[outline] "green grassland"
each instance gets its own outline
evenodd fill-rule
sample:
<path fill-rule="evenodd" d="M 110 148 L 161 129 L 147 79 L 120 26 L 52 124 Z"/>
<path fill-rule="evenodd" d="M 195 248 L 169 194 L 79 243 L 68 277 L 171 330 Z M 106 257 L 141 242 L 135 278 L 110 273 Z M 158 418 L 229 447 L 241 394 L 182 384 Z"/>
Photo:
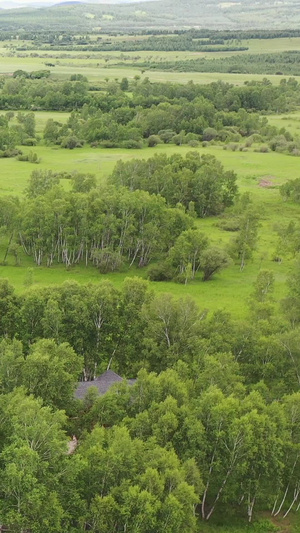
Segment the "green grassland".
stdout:
<path fill-rule="evenodd" d="M 282 128 L 283 127 L 289 131 L 290 131 L 293 136 L 300 134 L 300 112 L 291 113 L 280 115 L 269 115 L 268 120 L 270 124 L 278 128 Z"/>
<path fill-rule="evenodd" d="M 299 175 L 299 158 L 277 153 L 239 152 L 224 151 L 221 146 L 212 146 L 205 148 L 198 148 L 199 152 L 213 154 L 221 161 L 226 169 L 234 169 L 238 175 L 239 188 L 241 192 L 250 191 L 261 213 L 261 223 L 259 243 L 253 259 L 241 274 L 238 264 L 233 264 L 210 282 L 203 283 L 199 275 L 197 279 L 186 286 L 170 282 L 151 283 L 156 292 L 170 292 L 178 297 L 189 295 L 195 298 L 200 307 L 215 310 L 220 308 L 230 310 L 235 317 L 245 316 L 247 312 L 247 299 L 252 290 L 251 286 L 261 268 L 266 268 L 274 271 L 276 279 L 276 289 L 275 296 L 279 301 L 285 294 L 285 281 L 292 264 L 292 257 L 280 263 L 273 261 L 277 240 L 277 236 L 274 229 L 277 225 L 287 224 L 291 219 L 300 219 L 299 209 L 296 205 L 284 203 L 279 194 L 278 186 L 287 180 Z M 36 168 L 57 171 L 68 171 L 91 172 L 96 175 L 99 183 L 103 183 L 119 159 L 128 160 L 132 158 L 147 158 L 156 153 L 165 153 L 169 155 L 176 152 L 185 155 L 192 148 L 185 146 L 159 145 L 155 148 L 145 148 L 141 150 L 110 149 L 85 147 L 71 150 L 40 145 L 34 148 L 42 162 L 37 166 L 27 162 L 20 162 L 13 159 L 1 159 L 0 190 L 2 194 L 13 194 L 22 195 L 31 172 Z M 21 266 L 14 266 L 14 258 L 9 255 L 7 265 L 0 267 L 0 276 L 7 278 L 15 285 L 18 291 L 25 290 L 24 282 L 29 268 L 33 268 L 34 285 L 39 286 L 60 283 L 67 279 L 74 279 L 82 283 L 88 282 L 97 283 L 101 278 L 110 279 L 119 287 L 126 276 L 138 275 L 146 278 L 146 270 L 132 269 L 106 275 L 100 275 L 95 268 L 80 266 L 69 270 L 59 265 L 50 268 L 42 267 L 35 267 L 31 258 L 22 255 Z M 232 237 L 232 233 L 220 230 L 215 217 L 197 221 L 198 227 L 207 234 L 213 243 L 226 247 Z M 39 132 L 49 116 L 64 122 L 68 119 L 68 113 L 51 113 L 41 112 L 36 114 Z M 7 241 L 3 237 L 0 256 L 4 257 Z M 267 179 L 271 187 L 261 187 L 260 183 L 262 179 Z M 70 181 L 63 180 L 63 186 L 70 188 Z M 31 149 L 22 147 L 24 152 Z"/>
<path fill-rule="evenodd" d="M 186 83 L 192 79 L 198 83 L 209 83 L 221 79 L 225 82 L 241 85 L 246 81 L 254 80 L 259 81 L 266 77 L 273 83 L 277 84 L 286 76 L 271 74 L 266 76 L 262 74 L 210 73 L 173 72 L 156 70 L 142 71 L 140 67 L 134 67 L 134 62 L 149 62 L 156 63 L 169 61 L 174 62 L 200 58 L 217 59 L 238 55 L 276 53 L 300 49 L 300 37 L 291 38 L 260 39 L 232 41 L 233 46 L 247 47 L 249 49 L 242 52 L 223 52 L 163 51 L 159 52 L 151 51 L 122 52 L 118 51 L 106 52 L 92 52 L 87 49 L 85 52 L 64 50 L 20 50 L 28 45 L 28 41 L 3 41 L 0 46 L 0 74 L 10 74 L 19 69 L 29 71 L 47 68 L 45 64 L 50 61 L 56 67 L 50 67 L 52 77 L 67 79 L 72 74 L 82 74 L 87 77 L 90 82 L 103 85 L 106 79 L 111 80 L 126 77 L 130 80 L 136 76 L 147 77 L 154 82 L 160 82 L 165 81 Z"/>
<path fill-rule="evenodd" d="M 236 170 L 240 192 L 250 191 L 261 213 L 260 235 L 257 249 L 252 260 L 241 274 L 238 264 L 233 264 L 210 282 L 203 283 L 199 277 L 187 286 L 174 283 L 151 283 L 156 292 L 168 291 L 179 297 L 189 295 L 195 298 L 201 308 L 226 309 L 236 317 L 247 316 L 247 299 L 252 290 L 252 284 L 261 268 L 273 269 L 276 279 L 275 299 L 280 300 L 285 294 L 285 283 L 294 258 L 286 258 L 281 264 L 273 261 L 277 240 L 275 228 L 279 225 L 286 225 L 292 219 L 300 220 L 299 208 L 295 205 L 284 203 L 280 196 L 278 188 L 283 182 L 300 176 L 299 158 L 277 153 L 260 153 L 254 151 L 254 146 L 247 152 L 223 150 L 222 146 L 215 145 L 197 149 L 200 153 L 212 153 L 220 160 L 226 169 Z M 92 148 L 85 146 L 81 149 L 67 150 L 57 147 L 49 147 L 41 144 L 35 147 L 22 148 L 24 153 L 34 150 L 41 159 L 39 166 L 13 159 L 2 159 L 0 170 L 0 194 L 22 195 L 31 172 L 36 168 L 57 171 L 74 171 L 95 173 L 99 183 L 104 183 L 118 159 L 147 158 L 157 153 L 171 154 L 177 152 L 184 155 L 192 149 L 186 146 L 165 145 L 139 150 Z M 63 52 L 53 52 L 49 56 L 55 56 L 55 67 L 51 69 L 53 77 L 67 78 L 74 73 L 84 74 L 91 82 L 105 84 L 105 80 L 126 77 L 133 79 L 135 75 L 148 76 L 153 81 L 173 81 L 185 83 L 192 79 L 196 82 L 207 83 L 218 80 L 241 85 L 248 80 L 261 80 L 264 76 L 258 75 L 203 73 L 186 73 L 154 71 L 141 73 L 139 69 L 113 66 L 114 61 L 119 61 L 120 52 L 112 53 L 90 53 L 88 58 L 77 58 L 78 52 L 67 52 L 68 57 L 63 57 Z M 22 255 L 20 266 L 14 266 L 14 258 L 9 254 L 6 266 L 0 266 L 0 276 L 8 278 L 16 287 L 19 292 L 26 290 L 24 283 L 29 268 L 33 268 L 33 287 L 61 283 L 67 279 L 96 283 L 103 278 L 111 279 L 118 287 L 127 275 L 147 276 L 146 270 L 131 269 L 103 276 L 93 267 L 75 267 L 69 270 L 59 265 L 49 268 L 35 267 L 31 258 Z M 11 72 L 20 68 L 29 71 L 44 68 L 48 57 L 18 57 L 16 52 L 10 52 L 3 42 L 1 48 L 0 73 Z M 300 38 L 257 40 L 242 41 L 242 45 L 249 46 L 247 53 L 253 53 L 299 49 Z M 215 217 L 197 221 L 200 229 L 207 234 L 213 243 L 226 247 L 232 237 L 232 233 L 219 230 Z M 271 115 L 268 119 L 272 125 L 286 128 L 293 134 L 300 132 L 300 112 L 284 115 Z M 52 112 L 36 112 L 37 133 L 41 134 L 49 117 L 64 124 L 68 118 L 68 113 Z M 131 60 L 132 56 L 157 57 L 185 57 L 199 55 L 194 52 L 133 52 L 122 54 Z M 0 244 L 0 260 L 4 256 L 7 244 L 6 238 L 2 238 Z M 279 83 L 284 76 L 266 76 L 274 83 Z M 269 182 L 270 187 L 261 187 L 260 182 L 264 179 Z M 68 189 L 71 183 L 66 180 L 61 184 Z M 108 69 L 104 64 L 109 54 Z"/>
<path fill-rule="evenodd" d="M 266 78 L 275 84 L 279 84 L 282 78 L 286 80 L 287 76 L 279 75 L 243 74 L 212 72 L 214 73 L 169 72 L 157 70 L 146 70 L 142 72 L 140 68 L 117 66 L 113 63 L 106 66 L 101 66 L 98 60 L 88 59 L 81 60 L 75 59 L 61 59 L 56 66 L 50 68 L 52 77 L 63 79 L 68 79 L 73 74 L 81 74 L 87 77 L 90 82 L 102 84 L 107 80 L 121 79 L 125 77 L 132 81 L 136 75 L 142 78 L 148 77 L 153 82 L 165 82 L 188 83 L 191 79 L 196 83 L 205 84 L 220 80 L 237 85 L 242 85 L 247 81 L 255 80 L 260 81 Z M 21 69 L 30 71 L 48 68 L 44 65 L 48 60 L 44 58 L 28 57 L 24 58 L 14 57 L 0 57 L 0 74 L 11 74 L 15 71 Z M 295 76 L 296 79 L 300 79 L 300 76 Z"/>

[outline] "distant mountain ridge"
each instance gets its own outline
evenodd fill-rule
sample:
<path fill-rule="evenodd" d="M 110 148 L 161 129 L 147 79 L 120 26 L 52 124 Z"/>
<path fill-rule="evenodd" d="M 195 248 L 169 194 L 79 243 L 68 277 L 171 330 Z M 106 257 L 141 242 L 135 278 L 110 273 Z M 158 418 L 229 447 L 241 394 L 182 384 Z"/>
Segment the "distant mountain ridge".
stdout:
<path fill-rule="evenodd" d="M 8 9 L 31 8 L 44 8 L 52 6 L 67 5 L 81 4 L 104 5 L 106 6 L 111 5 L 121 5 L 133 3 L 142 3 L 150 0 L 98 0 L 100 1 L 95 0 L 91 2 L 88 0 L 26 0 L 16 1 L 4 0 L 0 1 L 0 9 Z M 152 0 L 155 1 L 160 1 L 158 0 Z"/>
<path fill-rule="evenodd" d="M 41 7 L 37 4 L 22 9 L 0 10 L 0 30 L 14 31 L 20 29 L 60 31 L 137 31 L 153 29 L 175 29 L 192 27 L 218 29 L 252 29 L 256 28 L 273 29 L 298 28 L 300 23 L 300 0 L 287 0 L 281 3 L 276 0 L 257 0 L 254 4 L 253 0 L 234 0 L 230 1 L 216 0 L 139 0 L 135 2 L 127 0 L 103 0 L 98 3 L 89 3 L 85 0 L 73 1 L 63 1 L 59 6 L 56 1 L 56 5 Z M 0 1 L 0 8 L 9 0 Z"/>

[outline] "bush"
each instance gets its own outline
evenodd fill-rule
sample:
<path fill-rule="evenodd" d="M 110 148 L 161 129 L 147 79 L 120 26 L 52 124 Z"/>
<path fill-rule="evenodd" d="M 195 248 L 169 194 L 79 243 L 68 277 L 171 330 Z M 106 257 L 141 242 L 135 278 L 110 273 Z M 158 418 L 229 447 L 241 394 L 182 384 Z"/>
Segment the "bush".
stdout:
<path fill-rule="evenodd" d="M 106 141 L 103 141 L 99 144 L 104 148 L 114 148 L 118 147 L 117 143 L 114 142 L 110 140 L 104 140 Z"/>
<path fill-rule="evenodd" d="M 110 272 L 114 271 L 119 270 L 123 267 L 123 258 L 119 253 L 114 251 L 109 248 L 105 248 L 100 250 L 95 250 L 92 257 L 93 261 L 96 265 L 99 271 L 104 274 Z"/>
<path fill-rule="evenodd" d="M 148 278 L 151 281 L 169 281 L 173 279 L 174 275 L 174 270 L 171 265 L 165 262 L 160 262 L 162 263 L 158 263 L 154 264 L 148 268 L 147 272 Z"/>
<path fill-rule="evenodd" d="M 64 137 L 61 142 L 61 147 L 69 149 L 80 148 L 83 146 L 83 142 L 73 135 L 69 135 L 71 136 Z"/>
<path fill-rule="evenodd" d="M 171 142 L 173 137 L 176 135 L 176 132 L 172 131 L 174 130 L 167 129 L 165 130 L 160 130 L 158 133 L 159 136 L 163 143 L 167 144 Z"/>
<path fill-rule="evenodd" d="M 162 142 L 161 138 L 157 135 L 150 135 L 147 141 L 148 146 L 150 147 L 154 147 Z"/>
<path fill-rule="evenodd" d="M 35 164 L 39 164 L 41 160 L 35 152 L 31 152 L 28 154 L 21 154 L 17 156 L 17 159 L 18 161 L 35 163 Z"/>
<path fill-rule="evenodd" d="M 0 158 L 5 158 L 16 157 L 22 154 L 22 151 L 16 148 L 8 148 L 8 149 L 0 151 Z"/>
<path fill-rule="evenodd" d="M 218 133 L 216 129 L 209 127 L 205 129 L 204 128 L 203 135 L 203 140 L 208 141 L 210 141 L 216 139 L 218 135 Z"/>
<path fill-rule="evenodd" d="M 128 149 L 141 149 L 143 145 L 141 144 L 143 143 L 132 139 L 131 140 L 127 140 L 122 143 L 122 147 Z"/>
<path fill-rule="evenodd" d="M 37 142 L 37 139 L 30 137 L 25 138 L 22 142 L 22 145 L 27 146 L 36 146 Z"/>
<path fill-rule="evenodd" d="M 231 219 L 226 219 L 222 220 L 218 223 L 218 227 L 224 231 L 235 232 L 240 230 L 240 222 L 238 218 L 235 218 Z"/>
<path fill-rule="evenodd" d="M 269 146 L 263 145 L 259 148 L 259 152 L 262 153 L 269 153 L 270 151 L 271 150 L 267 147 Z"/>

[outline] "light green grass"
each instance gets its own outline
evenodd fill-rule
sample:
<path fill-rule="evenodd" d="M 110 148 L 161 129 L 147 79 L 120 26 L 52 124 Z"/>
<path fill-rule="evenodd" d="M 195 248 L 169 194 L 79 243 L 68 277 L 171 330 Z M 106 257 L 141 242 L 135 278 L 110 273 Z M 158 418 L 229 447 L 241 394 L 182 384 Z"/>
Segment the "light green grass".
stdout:
<path fill-rule="evenodd" d="M 139 68 L 112 66 L 108 63 L 109 68 L 105 68 L 100 60 L 96 60 L 92 58 L 83 60 L 75 59 L 60 59 L 58 64 L 54 67 L 46 67 L 44 63 L 49 61 L 45 58 L 27 57 L 1 57 L 0 64 L 0 74 L 10 74 L 19 69 L 30 71 L 42 69 L 50 69 L 52 77 L 60 79 L 67 79 L 73 74 L 81 74 L 87 77 L 90 82 L 103 84 L 107 78 L 109 80 L 120 79 L 126 77 L 132 81 L 137 74 L 143 80 L 146 76 L 153 82 L 176 82 L 185 84 L 192 80 L 196 83 L 205 84 L 220 80 L 237 85 L 243 85 L 245 81 L 249 81 L 253 80 L 260 81 L 265 78 L 269 79 L 273 84 L 279 84 L 281 79 L 285 79 L 289 76 L 275 75 L 243 74 L 225 73 L 177 72 L 171 72 L 155 70 L 146 71 L 142 74 Z M 300 76 L 295 76 L 295 78 L 300 80 Z"/>
<path fill-rule="evenodd" d="M 258 249 L 242 274 L 238 265 L 233 264 L 210 282 L 203 283 L 200 276 L 192 283 L 186 286 L 174 283 L 151 283 L 156 292 L 170 292 L 178 297 L 189 295 L 194 297 L 201 309 L 206 308 L 212 311 L 221 308 L 229 311 L 236 317 L 247 316 L 247 300 L 252 290 L 252 284 L 261 268 L 274 270 L 276 281 L 276 289 L 275 296 L 278 301 L 285 295 L 285 281 L 292 264 L 291 259 L 276 263 L 272 260 L 276 246 L 277 238 L 274 228 L 277 223 L 286 224 L 292 219 L 300 220 L 300 210 L 298 206 L 284 203 L 279 194 L 278 186 L 299 173 L 299 158 L 276 153 L 236 152 L 224 151 L 221 146 L 212 146 L 207 148 L 199 148 L 200 153 L 209 153 L 215 155 L 224 165 L 225 169 L 233 169 L 237 172 L 240 191 L 250 191 L 259 207 L 262 216 Z M 40 166 L 9 159 L 1 159 L 0 192 L 8 194 L 22 194 L 32 169 L 51 169 L 55 171 L 72 170 L 95 173 L 99 182 L 103 182 L 111 172 L 118 159 L 128 160 L 135 157 L 148 158 L 157 153 L 165 153 L 169 155 L 176 152 L 184 155 L 192 149 L 186 146 L 178 147 L 171 145 L 160 145 L 153 149 L 146 148 L 142 150 L 108 149 L 93 149 L 89 147 L 72 150 L 42 146 L 33 147 L 42 160 Z M 77 266 L 67 271 L 63 265 L 54 266 L 49 269 L 45 267 L 35 267 L 31 258 L 22 256 L 21 266 L 15 267 L 13 257 L 9 255 L 7 266 L 0 266 L 0 277 L 7 277 L 19 292 L 24 290 L 24 280 L 29 267 L 34 267 L 34 283 L 38 286 L 61 283 L 68 279 L 74 279 L 82 283 L 89 282 L 96 283 L 102 279 L 110 279 L 116 286 L 120 287 L 125 277 L 135 275 L 146 276 L 146 270 L 131 269 L 103 276 L 93 267 Z M 208 235 L 211 242 L 225 248 L 232 237 L 232 233 L 219 230 L 216 218 L 197 220 L 197 226 Z M 260 179 L 266 176 L 273 184 L 275 188 L 263 188 L 259 186 Z M 4 255 L 5 241 L 0 250 L 0 260 Z M 41 113 L 41 119 L 46 122 L 48 113 Z M 66 119 L 68 114 L 61 114 L 62 119 Z M 70 182 L 65 182 L 66 187 L 70 187 Z M 25 152 L 31 149 L 23 148 Z"/>
<path fill-rule="evenodd" d="M 99 181 L 103 181 L 107 175 L 111 173 L 117 161 L 121 159 L 125 161 L 135 158 L 148 158 L 161 153 L 169 155 L 176 153 L 183 155 L 196 149 L 186 146 L 165 145 L 161 144 L 154 148 L 146 148 L 139 150 L 93 148 L 86 146 L 72 150 L 63 149 L 59 147 L 38 146 L 34 147 L 22 147 L 23 153 L 36 152 L 41 159 L 41 163 L 37 165 L 25 162 L 20 162 L 13 159 L 1 159 L 0 188 L 3 193 L 10 194 L 14 193 L 19 194 L 23 191 L 32 170 L 37 169 L 51 169 L 55 171 L 69 171 L 76 170 L 80 172 L 90 172 L 95 173 Z M 222 146 L 211 146 L 207 148 L 196 148 L 201 153 L 209 153 L 215 155 L 223 164 L 226 169 L 232 169 L 236 171 L 239 177 L 239 183 L 241 190 L 251 190 L 254 195 L 260 197 L 264 203 L 278 193 L 274 189 L 262 190 L 257 185 L 257 179 L 267 176 L 271 177 L 274 185 L 278 185 L 294 177 L 300 173 L 299 158 L 277 153 L 235 152 L 222 150 Z M 43 121 L 47 120 L 47 113 L 43 113 Z M 62 120 L 66 120 L 66 114 L 61 114 Z"/>
<path fill-rule="evenodd" d="M 240 46 L 248 47 L 248 50 L 241 52 L 222 52 L 164 51 L 146 51 L 124 52 L 116 51 L 106 52 L 54 50 L 46 51 L 42 50 L 18 51 L 16 47 L 22 47 L 23 41 L 10 41 L 2 42 L 0 48 L 1 59 L 0 64 L 0 73 L 11 74 L 16 70 L 21 69 L 29 71 L 47 68 L 51 70 L 51 75 L 60 78 L 68 78 L 73 74 L 83 74 L 93 83 L 103 83 L 106 78 L 111 79 L 126 77 L 133 79 L 135 75 L 148 76 L 151 81 L 156 82 L 165 81 L 185 83 L 192 80 L 198 83 L 209 83 L 220 80 L 238 85 L 242 84 L 246 81 L 255 80 L 259 81 L 266 77 L 276 85 L 287 76 L 275 75 L 249 75 L 245 74 L 181 72 L 147 71 L 142 74 L 139 68 L 126 68 L 126 63 L 131 63 L 136 60 L 157 62 L 162 61 L 175 61 L 193 59 L 200 57 L 205 57 L 211 59 L 243 54 L 275 53 L 300 49 L 300 37 L 295 38 L 260 39 L 225 42 L 225 45 Z M 56 67 L 46 67 L 47 62 L 54 63 Z M 117 63 L 123 63 L 125 67 L 113 65 Z M 35 53 L 39 57 L 32 57 Z"/>
<path fill-rule="evenodd" d="M 289 131 L 290 131 L 293 136 L 297 135 L 298 137 L 300 134 L 300 112 L 298 111 L 296 112 L 290 113 L 282 115 L 268 115 L 268 120 L 270 124 L 278 128 L 284 128 Z"/>

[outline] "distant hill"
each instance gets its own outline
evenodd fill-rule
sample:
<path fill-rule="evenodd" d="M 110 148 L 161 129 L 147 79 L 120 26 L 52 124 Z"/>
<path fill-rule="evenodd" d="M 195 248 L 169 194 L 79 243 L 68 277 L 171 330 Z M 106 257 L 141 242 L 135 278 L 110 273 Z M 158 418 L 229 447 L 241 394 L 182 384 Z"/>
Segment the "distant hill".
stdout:
<path fill-rule="evenodd" d="M 123 0 L 121 4 L 116 4 L 109 0 L 105 4 L 103 0 L 101 4 L 90 4 L 72 1 L 50 7 L 4 10 L 0 11 L 0 30 L 15 30 L 21 28 L 39 30 L 43 29 L 56 30 L 88 31 L 100 29 L 105 31 L 118 30 L 126 31 L 130 30 L 171 29 L 195 27 L 221 29 L 245 29 L 260 28 L 267 29 L 298 28 L 300 23 L 300 0 L 287 0 L 281 3 L 275 0 L 236 0 L 232 1 L 212 0 L 166 0 L 144 1 L 140 3 L 129 3 Z"/>

